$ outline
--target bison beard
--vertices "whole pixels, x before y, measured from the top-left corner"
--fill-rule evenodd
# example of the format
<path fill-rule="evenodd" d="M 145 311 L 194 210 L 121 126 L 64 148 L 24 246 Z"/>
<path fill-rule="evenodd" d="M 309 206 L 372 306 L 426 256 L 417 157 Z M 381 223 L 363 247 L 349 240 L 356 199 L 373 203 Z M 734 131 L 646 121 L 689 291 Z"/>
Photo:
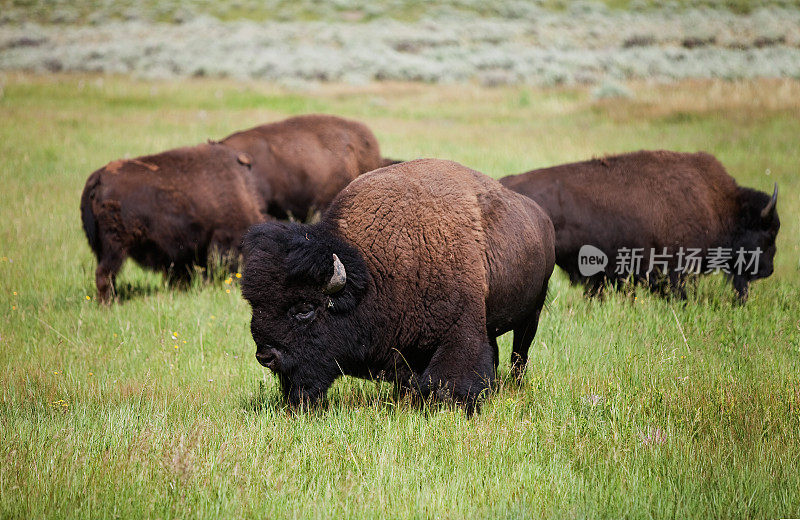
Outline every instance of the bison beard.
<path fill-rule="evenodd" d="M 258 361 L 278 374 L 284 396 L 293 404 L 317 402 L 339 375 L 385 379 L 419 394 L 462 403 L 472 413 L 480 395 L 492 385 L 497 361 L 496 336 L 514 329 L 514 362 L 518 374 L 523 368 L 538 322 L 554 260 L 552 224 L 542 210 L 530 200 L 509 191 L 483 175 L 448 161 L 420 160 L 380 169 L 358 178 L 335 199 L 322 221 L 314 226 L 271 222 L 254 226 L 244 238 L 245 269 L 241 288 L 252 309 L 251 331 L 256 344 Z"/>
<path fill-rule="evenodd" d="M 735 257 L 726 265 L 740 301 L 747 300 L 750 281 L 772 275 L 776 238 L 780 225 L 776 207 L 777 185 L 772 195 L 739 186 L 714 157 L 705 153 L 692 154 L 663 151 L 641 151 L 541 169 L 505 177 L 499 181 L 509 189 L 530 197 L 542 206 L 552 218 L 556 232 L 556 263 L 568 273 L 572 282 L 585 283 L 588 294 L 597 294 L 609 281 L 618 288 L 628 277 L 618 274 L 611 263 L 605 270 L 588 277 L 581 275 L 578 260 L 579 250 L 585 245 L 597 246 L 613 263 L 622 248 L 643 250 L 641 265 L 648 266 L 651 250 L 670 257 L 668 272 L 636 273 L 632 281 L 648 283 L 652 289 L 684 298 L 686 274 L 677 270 L 677 253 L 682 249 L 697 249 L 705 261 L 711 248 L 727 248 L 735 255 L 737 251 L 761 251 L 757 272 L 735 272 Z M 701 271 L 708 266 L 704 260 Z"/>

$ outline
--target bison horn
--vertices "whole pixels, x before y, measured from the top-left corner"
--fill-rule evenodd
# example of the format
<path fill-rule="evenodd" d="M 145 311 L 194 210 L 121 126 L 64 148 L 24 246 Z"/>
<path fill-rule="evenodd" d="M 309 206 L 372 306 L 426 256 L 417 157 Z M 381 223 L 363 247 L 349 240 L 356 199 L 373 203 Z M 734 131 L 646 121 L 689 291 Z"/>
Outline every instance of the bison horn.
<path fill-rule="evenodd" d="M 761 218 L 765 219 L 771 214 L 774 209 L 776 205 L 778 193 L 778 186 L 776 181 L 774 187 L 774 191 L 772 196 L 768 204 L 764 208 L 761 213 Z"/>
<path fill-rule="evenodd" d="M 336 254 L 333 254 L 333 274 L 323 291 L 324 294 L 329 295 L 333 294 L 341 290 L 346 285 L 346 271 L 344 266 Z"/>

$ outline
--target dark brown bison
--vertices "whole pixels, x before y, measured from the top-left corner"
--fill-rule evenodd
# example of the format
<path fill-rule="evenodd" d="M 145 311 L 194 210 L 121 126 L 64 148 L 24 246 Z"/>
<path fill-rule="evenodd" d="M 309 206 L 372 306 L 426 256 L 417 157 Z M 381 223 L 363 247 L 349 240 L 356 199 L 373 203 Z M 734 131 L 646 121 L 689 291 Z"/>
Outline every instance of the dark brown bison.
<path fill-rule="evenodd" d="M 304 220 L 317 210 L 324 210 L 339 192 L 360 174 L 397 162 L 381 157 L 378 142 L 371 130 L 362 123 L 328 115 L 303 115 L 237 132 L 223 139 L 220 143 L 253 156 L 253 170 L 258 192 L 266 204 L 268 213 L 274 217 L 284 219 L 291 216 Z"/>
<path fill-rule="evenodd" d="M 507 188 L 531 197 L 549 213 L 556 230 L 556 263 L 568 273 L 573 282 L 584 282 L 589 292 L 598 292 L 609 280 L 618 285 L 624 278 L 648 282 L 652 288 L 667 289 L 685 298 L 684 283 L 687 275 L 721 271 L 730 276 L 740 300 L 747 300 L 749 281 L 771 276 L 776 238 L 780 225 L 776 207 L 777 183 L 772 196 L 749 188 L 740 187 L 713 156 L 706 153 L 682 153 L 663 151 L 640 151 L 632 153 L 536 170 L 499 180 Z"/>
<path fill-rule="evenodd" d="M 238 253 L 242 236 L 251 225 L 266 220 L 263 204 L 257 196 L 249 165 L 251 161 L 246 154 L 218 144 L 204 144 L 195 147 L 181 148 L 135 159 L 114 161 L 91 174 L 86 183 L 80 205 L 84 230 L 97 260 L 96 279 L 99 300 L 107 303 L 112 295 L 116 275 L 127 256 L 144 267 L 165 272 L 173 279 L 187 279 L 194 265 L 204 266 L 209 254 L 214 250 Z"/>
<path fill-rule="evenodd" d="M 503 188 L 498 182 L 454 162 L 424 159 L 383 168 L 357 178 L 336 197 L 319 224 L 307 225 L 270 222 L 254 226 L 244 238 L 245 267 L 242 292 L 252 307 L 251 331 L 256 344 L 258 361 L 278 374 L 283 393 L 290 403 L 317 402 L 340 374 L 390 380 L 402 388 L 463 403 L 471 412 L 479 395 L 492 384 L 496 363 L 496 336 L 514 330 L 513 361 L 518 371 L 523 368 L 536 330 L 554 263 L 554 232 L 549 218 L 533 201 Z"/>

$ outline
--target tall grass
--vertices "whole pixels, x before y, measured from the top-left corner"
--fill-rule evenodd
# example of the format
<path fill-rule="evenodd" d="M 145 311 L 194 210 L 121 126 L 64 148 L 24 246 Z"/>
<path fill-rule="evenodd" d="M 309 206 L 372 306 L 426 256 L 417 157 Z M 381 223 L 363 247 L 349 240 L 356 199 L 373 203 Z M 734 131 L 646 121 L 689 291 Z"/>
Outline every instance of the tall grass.
<path fill-rule="evenodd" d="M 0 414 L 0 517 L 181 517 L 509 517 L 755 518 L 800 516 L 800 265 L 798 178 L 800 117 L 800 82 L 687 83 L 666 87 L 632 84 L 633 99 L 593 100 L 589 90 L 544 90 L 386 84 L 356 88 L 332 86 L 300 95 L 254 83 L 210 80 L 152 83 L 97 76 L 33 76 L 6 74 L 0 101 Z M 234 282 L 198 283 L 183 291 L 168 291 L 160 277 L 128 264 L 120 276 L 124 302 L 105 309 L 94 302 L 93 259 L 80 228 L 78 201 L 87 174 L 109 161 L 221 136 L 241 128 L 305 111 L 323 111 L 363 119 L 377 132 L 386 156 L 401 158 L 428 156 L 454 159 L 495 176 L 640 147 L 714 152 L 742 184 L 768 190 L 775 179 L 782 185 L 778 206 L 782 221 L 774 277 L 754 284 L 747 306 L 735 305 L 732 289 L 719 276 L 701 280 L 686 303 L 666 301 L 637 290 L 588 301 L 558 273 L 522 385 L 514 385 L 502 368 L 500 384 L 473 419 L 449 407 L 415 409 L 382 384 L 351 379 L 337 381 L 326 408 L 299 413 L 282 406 L 273 377 L 255 362 L 248 327 L 249 311 Z M 501 339 L 502 359 L 508 359 L 509 340 Z"/>

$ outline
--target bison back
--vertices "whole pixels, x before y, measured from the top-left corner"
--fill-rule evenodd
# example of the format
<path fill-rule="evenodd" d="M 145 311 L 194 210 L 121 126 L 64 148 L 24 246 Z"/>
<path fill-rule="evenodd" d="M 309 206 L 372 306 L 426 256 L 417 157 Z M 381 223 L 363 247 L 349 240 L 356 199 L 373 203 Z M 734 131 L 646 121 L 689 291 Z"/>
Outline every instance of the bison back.
<path fill-rule="evenodd" d="M 312 114 L 290 118 L 282 121 L 259 126 L 233 134 L 224 139 L 222 143 L 237 150 L 249 153 L 253 158 L 253 167 L 259 192 L 267 203 L 271 214 L 276 217 L 283 218 L 290 214 L 305 219 L 312 211 L 325 209 L 338 192 L 360 174 L 376 169 L 383 165 L 378 142 L 371 130 L 362 123 L 333 116 Z"/>
<path fill-rule="evenodd" d="M 661 151 L 643 151 L 634 153 L 541 169 L 500 179 L 506 187 L 531 198 L 541 205 L 550 216 L 555 227 L 558 264 L 568 271 L 577 270 L 578 251 L 585 244 L 597 246 L 613 259 L 621 248 L 642 248 L 649 253 L 650 248 L 706 247 L 718 237 L 729 232 L 733 209 L 731 204 L 737 189 L 735 182 L 712 156 L 703 153 L 691 154 Z"/>
<path fill-rule="evenodd" d="M 505 323 L 520 319 L 520 312 L 507 309 L 510 300 L 521 308 L 533 305 L 552 269 L 553 262 L 552 225 L 544 212 L 533 202 L 504 188 L 495 181 L 480 173 L 453 162 L 422 158 L 377 170 L 355 179 L 335 200 L 326 216 L 334 222 L 343 235 L 360 249 L 383 291 L 393 299 L 388 306 L 406 310 L 399 313 L 398 323 L 409 320 L 408 329 L 435 323 L 440 327 L 459 319 L 468 308 L 480 308 L 480 320 Z"/>

